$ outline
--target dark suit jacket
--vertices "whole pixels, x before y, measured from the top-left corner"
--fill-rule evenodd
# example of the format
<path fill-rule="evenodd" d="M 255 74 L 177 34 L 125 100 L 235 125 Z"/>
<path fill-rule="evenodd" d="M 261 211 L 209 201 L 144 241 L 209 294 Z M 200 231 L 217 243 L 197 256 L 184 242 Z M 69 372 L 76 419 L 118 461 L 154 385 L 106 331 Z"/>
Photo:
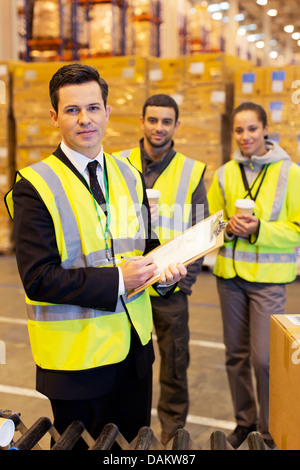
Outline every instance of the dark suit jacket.
<path fill-rule="evenodd" d="M 14 207 L 14 233 L 16 248 L 16 256 L 21 279 L 28 297 L 34 300 L 56 303 L 69 304 L 103 309 L 114 311 L 117 302 L 119 278 L 118 269 L 114 267 L 96 268 L 63 269 L 57 247 L 53 223 L 47 208 L 34 188 L 28 181 L 22 179 L 14 185 L 13 195 Z M 121 363 L 84 371 L 73 372 L 46 370 L 37 367 L 37 390 L 50 398 L 59 399 L 79 399 L 92 398 L 108 391 L 118 368 L 123 367 Z M 143 376 L 152 364 L 154 358 L 152 341 L 144 348 L 136 337 L 132 344 L 136 355 L 137 373 Z M 144 255 L 159 245 L 159 241 L 151 236 L 151 222 L 148 202 L 144 185 L 144 204 L 148 209 L 148 236 Z M 59 146 L 54 154 L 70 168 L 86 186 L 84 179 L 64 154 Z M 133 330 L 131 335 L 136 335 Z"/>

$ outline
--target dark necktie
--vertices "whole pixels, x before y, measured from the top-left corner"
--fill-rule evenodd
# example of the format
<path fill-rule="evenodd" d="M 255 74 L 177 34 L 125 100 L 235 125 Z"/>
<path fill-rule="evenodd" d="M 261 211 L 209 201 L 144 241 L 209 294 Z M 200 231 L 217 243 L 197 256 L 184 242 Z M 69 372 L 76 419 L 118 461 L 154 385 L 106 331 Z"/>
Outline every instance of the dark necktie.
<path fill-rule="evenodd" d="M 87 167 L 89 172 L 90 178 L 90 188 L 93 194 L 95 199 L 98 203 L 99 205 L 104 204 L 105 204 L 105 199 L 101 188 L 97 177 L 97 172 L 96 174 L 97 169 L 98 161 L 95 160 L 89 163 L 88 163 Z"/>

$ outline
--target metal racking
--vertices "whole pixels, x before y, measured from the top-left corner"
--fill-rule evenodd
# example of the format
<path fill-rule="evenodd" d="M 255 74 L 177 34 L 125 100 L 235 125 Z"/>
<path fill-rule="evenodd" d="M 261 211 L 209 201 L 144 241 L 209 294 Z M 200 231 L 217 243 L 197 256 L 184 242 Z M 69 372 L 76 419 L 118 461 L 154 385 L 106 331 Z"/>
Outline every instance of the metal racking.
<path fill-rule="evenodd" d="M 154 33 L 150 41 L 149 50 L 145 51 L 147 55 L 160 56 L 160 43 L 161 7 L 160 0 L 150 0 L 150 10 L 148 14 L 134 14 L 130 0 L 56 0 L 57 7 L 58 33 L 57 37 L 47 37 L 47 30 L 44 37 L 34 37 L 32 33 L 33 27 L 35 0 L 24 0 L 24 8 L 22 12 L 25 21 L 25 45 L 24 60 L 28 62 L 35 60 L 40 52 L 41 56 L 39 60 L 43 60 L 42 53 L 49 50 L 49 56 L 46 60 L 64 61 L 106 56 L 114 56 L 135 55 L 134 47 L 128 45 L 129 34 L 134 34 L 130 27 L 138 22 L 152 25 Z M 111 34 L 111 49 L 106 53 L 102 51 L 92 51 L 91 32 L 94 6 L 107 4 L 111 5 L 112 11 Z M 80 31 L 84 26 L 86 34 L 83 41 Z M 66 35 L 66 23 L 69 27 L 70 34 Z M 131 42 L 135 44 L 135 37 Z"/>

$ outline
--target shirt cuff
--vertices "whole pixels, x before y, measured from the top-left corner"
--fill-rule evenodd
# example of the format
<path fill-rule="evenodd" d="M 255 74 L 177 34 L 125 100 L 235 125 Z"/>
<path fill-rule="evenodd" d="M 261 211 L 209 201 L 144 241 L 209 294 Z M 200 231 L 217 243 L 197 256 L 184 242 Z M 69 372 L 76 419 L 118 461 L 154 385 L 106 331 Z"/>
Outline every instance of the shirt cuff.
<path fill-rule="evenodd" d="M 234 239 L 236 237 L 234 236 L 236 235 L 232 234 L 227 233 L 227 232 L 226 228 L 225 231 L 224 235 L 225 241 L 230 241 Z"/>
<path fill-rule="evenodd" d="M 125 288 L 124 281 L 122 271 L 120 267 L 118 267 L 119 275 L 119 286 L 118 295 L 121 296 L 119 295 L 124 295 L 126 291 L 125 292 Z"/>

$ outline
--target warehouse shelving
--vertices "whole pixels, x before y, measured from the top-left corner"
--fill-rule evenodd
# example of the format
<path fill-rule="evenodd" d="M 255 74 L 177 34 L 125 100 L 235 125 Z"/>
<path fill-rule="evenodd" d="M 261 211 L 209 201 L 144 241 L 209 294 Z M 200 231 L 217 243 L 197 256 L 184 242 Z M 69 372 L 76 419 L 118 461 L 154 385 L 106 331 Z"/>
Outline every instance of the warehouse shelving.
<path fill-rule="evenodd" d="M 146 49 L 142 51 L 143 53 L 138 55 L 150 55 L 156 57 L 160 57 L 161 53 L 161 43 L 160 30 L 162 21 L 161 8 L 161 0 L 151 0 L 149 3 L 149 7 L 148 11 L 143 12 L 139 13 L 133 8 L 132 8 L 130 21 L 133 28 L 133 37 L 134 43 L 133 50 L 129 51 L 129 53 L 134 54 L 139 51 L 134 50 L 138 48 L 137 39 L 136 26 L 142 24 L 146 32 L 146 27 L 151 28 L 150 31 L 149 43 L 145 41 Z"/>
<path fill-rule="evenodd" d="M 72 56 L 72 42 L 68 41 L 64 38 L 63 25 L 63 18 L 65 18 L 63 4 L 62 0 L 58 0 L 58 19 L 59 33 L 57 37 L 47 37 L 47 32 L 45 32 L 45 36 L 41 37 L 33 37 L 32 31 L 33 25 L 35 0 L 24 0 L 25 33 L 25 55 L 24 59 L 28 62 L 34 59 L 35 52 L 43 52 L 47 51 L 52 52 L 51 56 L 47 59 L 56 60 L 69 60 Z"/>
<path fill-rule="evenodd" d="M 47 28 L 43 31 L 40 26 L 39 35 L 33 34 L 34 11 L 36 0 L 24 0 L 24 8 L 18 13 L 24 16 L 25 33 L 24 44 L 24 50 L 21 58 L 28 62 L 35 60 L 53 60 L 57 61 L 74 60 L 97 57 L 136 55 L 141 49 L 137 33 L 139 29 L 138 25 L 143 25 L 150 30 L 149 41 L 145 41 L 145 55 L 160 56 L 160 40 L 161 12 L 160 0 L 150 0 L 150 10 L 139 15 L 134 9 L 130 0 L 57 0 L 57 37 L 50 37 Z M 102 26 L 109 29 L 110 33 L 105 35 L 110 38 L 109 46 L 104 45 L 104 36 L 99 29 L 99 35 L 95 34 L 96 29 L 93 23 L 97 7 L 101 5 L 107 5 L 111 7 L 110 22 Z M 68 28 L 68 34 L 66 34 L 66 24 Z M 102 15 L 98 17 L 103 20 Z"/>
<path fill-rule="evenodd" d="M 72 5 L 73 9 L 72 14 L 72 26 L 74 50 L 74 59 L 81 59 L 95 57 L 125 55 L 126 51 L 125 31 L 126 25 L 126 14 L 128 6 L 128 2 L 124 0 L 73 0 Z M 93 51 L 91 40 L 92 17 L 93 9 L 96 5 L 106 5 L 104 4 L 110 5 L 112 9 L 112 16 L 111 31 L 112 45 L 111 49 L 106 52 L 100 51 Z M 80 20 L 78 12 L 79 7 L 84 8 L 84 15 L 87 31 L 86 40 L 83 45 L 78 37 L 78 33 L 80 25 Z M 115 39 L 118 37 L 117 31 L 119 31 L 119 39 Z"/>

